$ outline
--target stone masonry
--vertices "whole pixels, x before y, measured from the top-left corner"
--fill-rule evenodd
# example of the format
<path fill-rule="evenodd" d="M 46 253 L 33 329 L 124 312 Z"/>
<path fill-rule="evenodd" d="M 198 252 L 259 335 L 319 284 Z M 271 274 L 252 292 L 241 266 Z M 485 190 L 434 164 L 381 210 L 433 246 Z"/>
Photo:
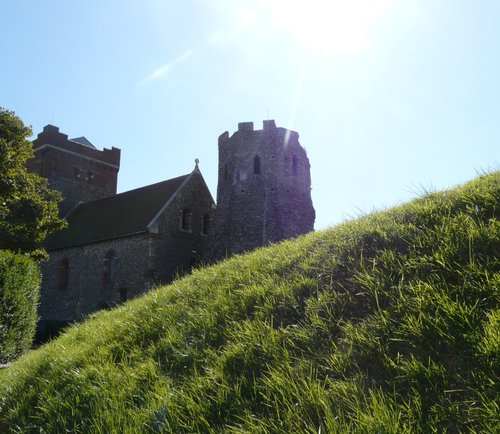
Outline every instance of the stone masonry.
<path fill-rule="evenodd" d="M 228 131 L 219 136 L 219 162 L 217 196 L 217 205 L 215 223 L 210 234 L 209 249 L 206 256 L 210 260 L 218 260 L 225 257 L 306 233 L 313 230 L 315 214 L 311 198 L 310 164 L 305 151 L 299 143 L 297 133 L 283 128 L 277 128 L 273 120 L 264 121 L 262 130 L 254 130 L 252 122 L 240 123 L 236 132 L 230 137 Z"/>
<path fill-rule="evenodd" d="M 33 142 L 35 157 L 28 162 L 29 170 L 48 179 L 51 188 L 60 191 L 63 195 L 64 199 L 61 205 L 61 215 L 65 216 L 76 206 L 81 202 L 86 202 L 111 196 L 116 194 L 118 173 L 120 164 L 120 149 L 115 148 L 98 150 L 84 137 L 69 140 L 67 135 L 59 132 L 59 128 L 48 124 Z"/>
<path fill-rule="evenodd" d="M 240 123 L 236 132 L 231 137 L 227 131 L 219 137 L 219 162 L 216 206 L 196 162 L 195 169 L 189 174 L 116 195 L 117 176 L 120 162 L 120 150 L 116 148 L 98 150 L 84 137 L 70 139 L 55 126 L 47 125 L 34 142 L 35 157 L 27 164 L 29 169 L 47 178 L 52 187 L 62 192 L 64 199 L 61 213 L 68 219 L 68 228 L 47 238 L 45 245 L 50 259 L 42 265 L 42 282 L 40 314 L 43 324 L 51 321 L 63 323 L 82 320 L 85 316 L 97 310 L 111 307 L 145 292 L 153 286 L 173 280 L 177 275 L 185 273 L 202 260 L 213 262 L 228 256 L 313 231 L 315 213 L 311 198 L 310 162 L 296 132 L 276 127 L 275 121 L 264 121 L 262 130 L 254 130 L 252 122 Z"/>
<path fill-rule="evenodd" d="M 155 220 L 148 230 L 143 232 L 80 245 L 50 249 L 50 260 L 42 265 L 43 284 L 39 314 L 43 320 L 69 321 L 80 320 L 86 315 L 99 309 L 111 307 L 145 292 L 156 285 L 171 281 L 176 275 L 185 273 L 200 261 L 205 245 L 207 228 L 203 228 L 203 219 L 210 221 L 213 216 L 214 204 L 199 170 L 197 168 L 166 208 Z M 189 209 L 191 222 L 189 227 L 182 229 L 182 216 L 186 209 Z M 66 283 L 61 285 L 61 264 L 66 264 Z"/>

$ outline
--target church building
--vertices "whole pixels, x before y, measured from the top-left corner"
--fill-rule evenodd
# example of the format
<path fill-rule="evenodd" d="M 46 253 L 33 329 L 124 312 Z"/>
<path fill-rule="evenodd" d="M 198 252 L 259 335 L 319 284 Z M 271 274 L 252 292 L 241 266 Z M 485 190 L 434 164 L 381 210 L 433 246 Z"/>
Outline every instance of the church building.
<path fill-rule="evenodd" d="M 119 166 L 120 150 L 115 148 L 98 151 L 86 138 L 70 139 L 56 127 L 48 124 L 33 143 L 35 156 L 29 163 L 29 169 L 49 179 L 51 187 L 62 192 L 64 199 L 61 210 L 68 223 L 68 228 L 47 238 L 44 245 L 49 254 L 49 260 L 42 264 L 42 281 L 40 315 L 42 321 L 72 322 L 80 320 L 86 315 L 99 309 L 111 307 L 146 291 L 157 284 L 171 281 L 177 274 L 185 272 L 201 260 L 215 207 L 214 202 L 197 164 L 192 172 L 169 180 L 122 193 L 116 194 L 117 177 Z"/>
<path fill-rule="evenodd" d="M 185 273 L 202 260 L 210 262 L 313 231 L 315 215 L 310 193 L 311 182 L 309 161 L 296 132 L 276 127 L 274 121 L 264 121 L 263 130 L 254 130 L 251 122 L 240 123 L 236 132 L 230 137 L 228 131 L 219 136 L 219 163 L 217 197 L 217 208 L 196 162 L 192 172 L 165 181 L 117 194 L 117 178 L 120 165 L 120 150 L 116 148 L 98 150 L 84 137 L 70 139 L 55 126 L 47 125 L 34 141 L 34 158 L 28 162 L 28 169 L 48 179 L 50 186 L 63 194 L 61 213 L 68 223 L 67 229 L 47 237 L 44 245 L 49 254 L 49 260 L 42 264 L 42 280 L 40 314 L 42 327 L 49 322 L 67 323 L 80 320 L 96 310 L 112 307 L 147 291 L 158 284 L 170 282 L 178 275 Z"/>

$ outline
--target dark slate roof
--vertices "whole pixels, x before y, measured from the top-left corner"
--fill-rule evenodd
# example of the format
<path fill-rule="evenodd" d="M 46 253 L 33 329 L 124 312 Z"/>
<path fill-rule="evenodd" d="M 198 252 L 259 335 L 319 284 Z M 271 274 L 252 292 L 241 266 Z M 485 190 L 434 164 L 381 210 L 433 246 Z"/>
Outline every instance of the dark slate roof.
<path fill-rule="evenodd" d="M 67 218 L 68 228 L 52 235 L 47 238 L 44 245 L 48 251 L 66 247 L 80 245 L 147 231 L 147 226 L 190 176 L 189 174 L 126 192 L 107 198 L 81 204 Z"/>

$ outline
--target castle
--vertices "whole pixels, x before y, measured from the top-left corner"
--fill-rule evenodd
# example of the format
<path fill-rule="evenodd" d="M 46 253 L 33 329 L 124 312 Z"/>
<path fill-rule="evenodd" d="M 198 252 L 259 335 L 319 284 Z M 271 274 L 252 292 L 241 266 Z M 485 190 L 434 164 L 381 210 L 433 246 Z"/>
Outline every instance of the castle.
<path fill-rule="evenodd" d="M 93 311 L 111 307 L 146 291 L 156 285 L 169 282 L 180 273 L 186 272 L 201 261 L 212 262 L 228 256 L 312 231 L 315 215 L 310 192 L 310 164 L 305 151 L 299 143 L 297 132 L 277 127 L 274 121 L 266 120 L 262 130 L 254 130 L 252 122 L 239 123 L 237 132 L 230 136 L 227 131 L 219 137 L 219 162 L 216 206 L 196 161 L 195 169 L 188 174 L 133 190 L 116 194 L 117 180 L 120 163 L 120 150 L 116 148 L 98 150 L 84 137 L 70 139 L 53 125 L 47 125 L 33 142 L 34 156 L 28 163 L 29 170 L 47 178 L 51 187 L 62 192 L 61 214 L 68 220 L 68 228 L 47 238 L 45 245 L 50 259 L 42 264 L 42 280 L 40 313 L 41 323 L 78 321 Z"/>

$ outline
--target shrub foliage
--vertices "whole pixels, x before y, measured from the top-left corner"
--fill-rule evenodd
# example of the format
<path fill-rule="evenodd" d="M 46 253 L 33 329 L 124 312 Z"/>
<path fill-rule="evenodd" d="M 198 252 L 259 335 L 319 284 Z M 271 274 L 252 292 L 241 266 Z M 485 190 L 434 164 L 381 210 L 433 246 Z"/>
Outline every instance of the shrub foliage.
<path fill-rule="evenodd" d="M 0 418 L 12 432 L 152 432 L 366 433 L 499 432 L 500 288 L 500 173 L 492 173 L 453 190 L 431 194 L 392 210 L 366 216 L 345 224 L 232 259 L 202 270 L 109 312 L 100 313 L 79 326 L 73 326 L 58 339 L 25 356 L 4 373 L 0 388 Z"/>
<path fill-rule="evenodd" d="M 31 128 L 24 125 L 23 121 L 15 113 L 0 107 L 0 249 L 43 254 L 40 245 L 47 235 L 64 228 L 66 223 L 59 216 L 58 204 L 62 198 L 60 193 L 49 188 L 47 180 L 36 174 L 28 171 L 26 165 L 27 161 L 33 157 L 33 149 L 29 137 L 32 133 Z"/>
<path fill-rule="evenodd" d="M 25 255 L 12 253 L 4 250 L 0 250 L 0 363 L 5 363 L 14 359 L 31 347 L 35 332 L 37 320 L 37 311 L 39 298 L 40 275 L 38 266 L 32 259 Z"/>

